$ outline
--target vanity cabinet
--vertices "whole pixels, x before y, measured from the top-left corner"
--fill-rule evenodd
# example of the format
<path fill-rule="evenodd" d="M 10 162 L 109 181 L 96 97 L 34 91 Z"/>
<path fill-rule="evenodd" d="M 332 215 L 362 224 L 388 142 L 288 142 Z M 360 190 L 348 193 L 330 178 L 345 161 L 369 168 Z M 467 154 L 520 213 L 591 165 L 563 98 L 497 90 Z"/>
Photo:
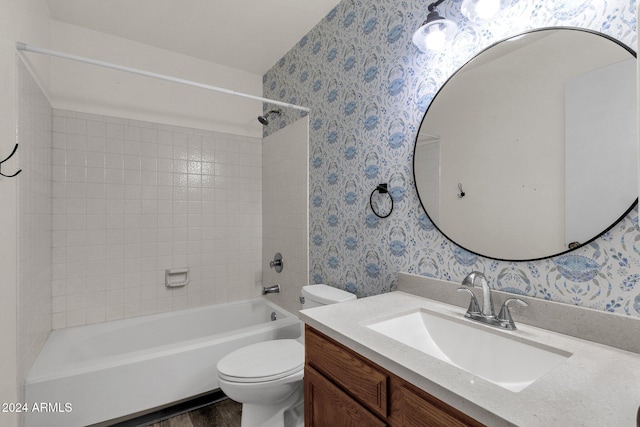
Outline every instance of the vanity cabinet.
<path fill-rule="evenodd" d="M 305 427 L 361 426 L 418 427 L 443 427 L 484 426 L 482 424 L 388 371 L 348 348 L 307 325 L 305 325 Z"/>

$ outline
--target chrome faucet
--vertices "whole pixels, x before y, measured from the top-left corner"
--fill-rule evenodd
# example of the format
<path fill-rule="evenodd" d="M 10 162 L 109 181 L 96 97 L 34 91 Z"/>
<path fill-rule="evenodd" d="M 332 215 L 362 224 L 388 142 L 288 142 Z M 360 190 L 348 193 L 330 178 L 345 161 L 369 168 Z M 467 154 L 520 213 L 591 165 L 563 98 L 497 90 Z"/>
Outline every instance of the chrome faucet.
<path fill-rule="evenodd" d="M 263 287 L 262 290 L 262 295 L 264 295 L 272 293 L 279 293 L 280 291 L 280 286 L 281 285 L 277 284 L 269 287 Z"/>
<path fill-rule="evenodd" d="M 481 312 L 483 316 L 491 318 L 495 317 L 495 313 L 493 303 L 491 289 L 488 284 L 486 277 L 482 272 L 474 271 L 466 276 L 463 280 L 462 283 L 463 286 L 471 287 L 471 288 L 476 286 L 476 281 L 480 281 L 483 293 L 483 303 Z"/>
<path fill-rule="evenodd" d="M 462 282 L 463 287 L 456 289 L 459 291 L 467 292 L 471 295 L 471 300 L 468 308 L 465 317 L 488 325 L 504 329 L 513 330 L 517 329 L 509 310 L 508 305 L 512 302 L 517 302 L 524 306 L 529 306 L 526 302 L 518 298 L 508 298 L 503 304 L 497 317 L 496 318 L 493 302 L 491 290 L 485 275 L 480 272 L 474 271 L 466 276 Z M 481 310 L 476 297 L 470 289 L 476 286 L 476 281 L 480 281 L 480 285 L 483 291 L 483 304 Z"/>

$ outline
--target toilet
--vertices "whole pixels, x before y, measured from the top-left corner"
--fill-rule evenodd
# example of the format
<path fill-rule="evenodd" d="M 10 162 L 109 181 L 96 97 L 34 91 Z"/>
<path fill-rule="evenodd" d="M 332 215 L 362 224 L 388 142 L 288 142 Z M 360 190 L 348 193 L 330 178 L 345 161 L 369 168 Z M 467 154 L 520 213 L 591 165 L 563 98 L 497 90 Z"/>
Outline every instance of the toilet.
<path fill-rule="evenodd" d="M 282 339 L 255 343 L 231 352 L 222 358 L 217 365 L 218 378 L 221 390 L 231 399 L 242 404 L 241 427 L 304 427 L 303 402 L 304 346 L 298 339 Z M 304 286 L 302 292 L 303 309 L 343 302 L 356 299 L 354 294 L 326 285 L 320 284 Z"/>

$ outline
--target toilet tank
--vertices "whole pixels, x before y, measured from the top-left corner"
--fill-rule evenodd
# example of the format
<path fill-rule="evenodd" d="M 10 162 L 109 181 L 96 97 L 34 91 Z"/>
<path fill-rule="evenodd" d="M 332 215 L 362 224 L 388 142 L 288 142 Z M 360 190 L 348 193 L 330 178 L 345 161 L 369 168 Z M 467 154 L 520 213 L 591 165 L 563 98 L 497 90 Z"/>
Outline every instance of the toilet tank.
<path fill-rule="evenodd" d="M 304 298 L 303 309 L 311 308 L 331 304 L 343 302 L 357 299 L 356 295 L 346 291 L 342 290 L 323 284 L 318 284 L 314 285 L 307 285 L 302 288 L 302 297 Z"/>

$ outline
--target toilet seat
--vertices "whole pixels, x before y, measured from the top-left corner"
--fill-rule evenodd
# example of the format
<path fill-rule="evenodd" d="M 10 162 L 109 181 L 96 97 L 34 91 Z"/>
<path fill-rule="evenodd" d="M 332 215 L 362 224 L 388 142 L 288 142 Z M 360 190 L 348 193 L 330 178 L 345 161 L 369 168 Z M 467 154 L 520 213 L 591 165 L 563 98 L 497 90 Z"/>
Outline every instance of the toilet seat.
<path fill-rule="evenodd" d="M 304 369 L 304 346 L 295 339 L 283 339 L 266 341 L 252 344 L 229 353 L 218 362 L 217 369 L 219 378 L 228 381 L 242 383 L 251 383 L 271 381 L 286 377 Z"/>

